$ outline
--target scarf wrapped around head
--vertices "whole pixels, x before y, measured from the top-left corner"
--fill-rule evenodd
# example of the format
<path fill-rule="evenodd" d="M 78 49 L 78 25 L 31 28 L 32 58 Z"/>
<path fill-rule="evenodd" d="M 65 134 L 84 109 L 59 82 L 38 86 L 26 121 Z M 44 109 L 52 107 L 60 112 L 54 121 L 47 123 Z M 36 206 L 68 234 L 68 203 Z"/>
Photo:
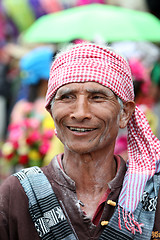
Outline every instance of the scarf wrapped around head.
<path fill-rule="evenodd" d="M 86 43 L 88 44 L 78 44 L 68 51 L 60 56 L 54 61 L 50 72 L 50 76 L 46 98 L 46 109 L 50 112 L 50 104 L 58 88 L 68 83 L 81 82 L 97 82 L 109 88 L 120 98 L 125 102 L 129 100 L 134 100 L 134 93 L 131 72 L 128 64 L 121 56 L 106 48 L 93 44 Z M 119 197 L 118 204 L 127 212 L 134 212 L 141 199 L 144 189 L 146 183 L 155 173 L 160 171 L 160 166 L 159 162 L 160 156 L 160 142 L 153 134 L 145 116 L 137 106 L 127 126 L 128 132 L 128 168 L 124 180 L 122 190 Z"/>

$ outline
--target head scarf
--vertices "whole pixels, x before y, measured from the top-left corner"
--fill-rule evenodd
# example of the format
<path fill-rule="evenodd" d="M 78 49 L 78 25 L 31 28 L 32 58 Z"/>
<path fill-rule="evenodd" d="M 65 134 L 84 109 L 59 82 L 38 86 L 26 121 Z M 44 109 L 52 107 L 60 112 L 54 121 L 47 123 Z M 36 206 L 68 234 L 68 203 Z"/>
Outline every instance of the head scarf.
<path fill-rule="evenodd" d="M 111 89 L 115 94 L 125 102 L 129 100 L 134 100 L 134 94 L 132 77 L 129 65 L 121 56 L 106 48 L 93 44 L 87 43 L 89 44 L 83 44 L 77 45 L 65 53 L 59 56 L 53 63 L 51 68 L 47 94 L 46 97 L 46 107 L 49 112 L 50 110 L 50 104 L 58 88 L 68 83 L 81 82 L 96 82 Z M 119 197 L 118 204 L 127 212 L 133 213 L 141 199 L 146 183 L 155 173 L 160 171 L 160 166 L 159 162 L 160 156 L 160 142 L 153 134 L 145 116 L 137 106 L 127 126 L 128 132 L 127 139 L 128 137 L 128 168 L 124 178 L 123 186 Z"/>

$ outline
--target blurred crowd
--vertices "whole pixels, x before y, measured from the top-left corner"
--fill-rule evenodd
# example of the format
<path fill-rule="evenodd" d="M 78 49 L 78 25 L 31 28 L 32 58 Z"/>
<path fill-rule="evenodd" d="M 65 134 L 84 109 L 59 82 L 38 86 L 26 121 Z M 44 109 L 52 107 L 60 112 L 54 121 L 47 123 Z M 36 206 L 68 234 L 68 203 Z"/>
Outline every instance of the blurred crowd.
<path fill-rule="evenodd" d="M 52 12 L 60 11 L 66 8 L 94 3 L 119 5 L 145 11 L 149 11 L 159 18 L 160 9 L 159 2 L 154 0 L 138 1 L 98 0 L 93 1 L 89 0 L 56 1 L 29 1 L 28 8 L 26 8 L 27 1 L 16 1 L 18 6 L 25 7 L 31 15 L 31 7 L 35 9 L 33 16 L 25 19 L 29 24 L 24 26 L 20 20 L 21 16 L 15 16 L 15 10 L 10 8 L 15 1 L 3 0 L 0 6 L 1 9 L 0 16 L 3 22 L 0 34 L 0 109 L 1 113 L 0 124 L 0 182 L 6 177 L 6 175 L 16 171 L 20 168 L 36 165 L 41 166 L 47 164 L 53 156 L 63 151 L 63 146 L 57 138 L 54 129 L 54 123 L 49 114 L 45 111 L 44 106 L 45 96 L 49 75 L 50 67 L 55 55 L 60 47 L 58 44 L 50 44 L 22 45 L 18 43 L 17 38 L 21 31 L 28 27 L 34 20 L 42 15 Z M 131 68 L 135 90 L 135 99 L 136 103 L 144 112 L 155 135 L 160 139 L 160 43 L 155 44 L 147 42 L 135 42 L 123 41 L 125 42 L 107 43 L 102 43 L 109 45 L 115 49 L 127 59 Z M 118 136 L 115 150 L 115 154 L 121 154 L 127 161 L 127 141 L 125 129 Z M 21 5 L 17 3 L 24 2 Z M 75 44 L 80 41 L 74 41 Z"/>

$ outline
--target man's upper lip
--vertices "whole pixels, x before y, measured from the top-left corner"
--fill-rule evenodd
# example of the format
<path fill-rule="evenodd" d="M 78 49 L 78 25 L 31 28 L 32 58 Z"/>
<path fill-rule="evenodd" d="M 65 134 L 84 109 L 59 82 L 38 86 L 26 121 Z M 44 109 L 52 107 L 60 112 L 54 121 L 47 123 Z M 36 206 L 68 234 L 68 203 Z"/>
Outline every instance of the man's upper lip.
<path fill-rule="evenodd" d="M 96 129 L 96 127 L 87 126 L 89 127 L 85 126 L 71 126 L 69 125 L 66 127 L 71 128 L 84 129 Z"/>

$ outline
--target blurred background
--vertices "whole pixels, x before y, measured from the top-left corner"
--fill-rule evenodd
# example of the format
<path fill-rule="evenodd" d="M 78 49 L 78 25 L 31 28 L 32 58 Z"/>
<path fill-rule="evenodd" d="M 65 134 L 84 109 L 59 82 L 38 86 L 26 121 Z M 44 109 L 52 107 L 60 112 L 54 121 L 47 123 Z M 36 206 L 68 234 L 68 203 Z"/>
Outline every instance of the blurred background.
<path fill-rule="evenodd" d="M 71 44 L 76 44 L 82 42 L 89 42 L 112 46 L 123 56 L 128 60 L 131 68 L 135 92 L 135 99 L 136 103 L 144 112 L 155 135 L 160 139 L 160 0 L 22 0 L 0 0 L 0 115 L 0 183 L 9 175 L 20 169 L 36 165 L 41 167 L 49 163 L 56 154 L 63 152 L 63 146 L 57 138 L 54 129 L 54 122 L 44 108 L 46 92 L 50 67 L 55 55 L 61 48 Z M 127 161 L 127 146 L 126 129 L 119 133 L 114 154 L 121 154 Z"/>

